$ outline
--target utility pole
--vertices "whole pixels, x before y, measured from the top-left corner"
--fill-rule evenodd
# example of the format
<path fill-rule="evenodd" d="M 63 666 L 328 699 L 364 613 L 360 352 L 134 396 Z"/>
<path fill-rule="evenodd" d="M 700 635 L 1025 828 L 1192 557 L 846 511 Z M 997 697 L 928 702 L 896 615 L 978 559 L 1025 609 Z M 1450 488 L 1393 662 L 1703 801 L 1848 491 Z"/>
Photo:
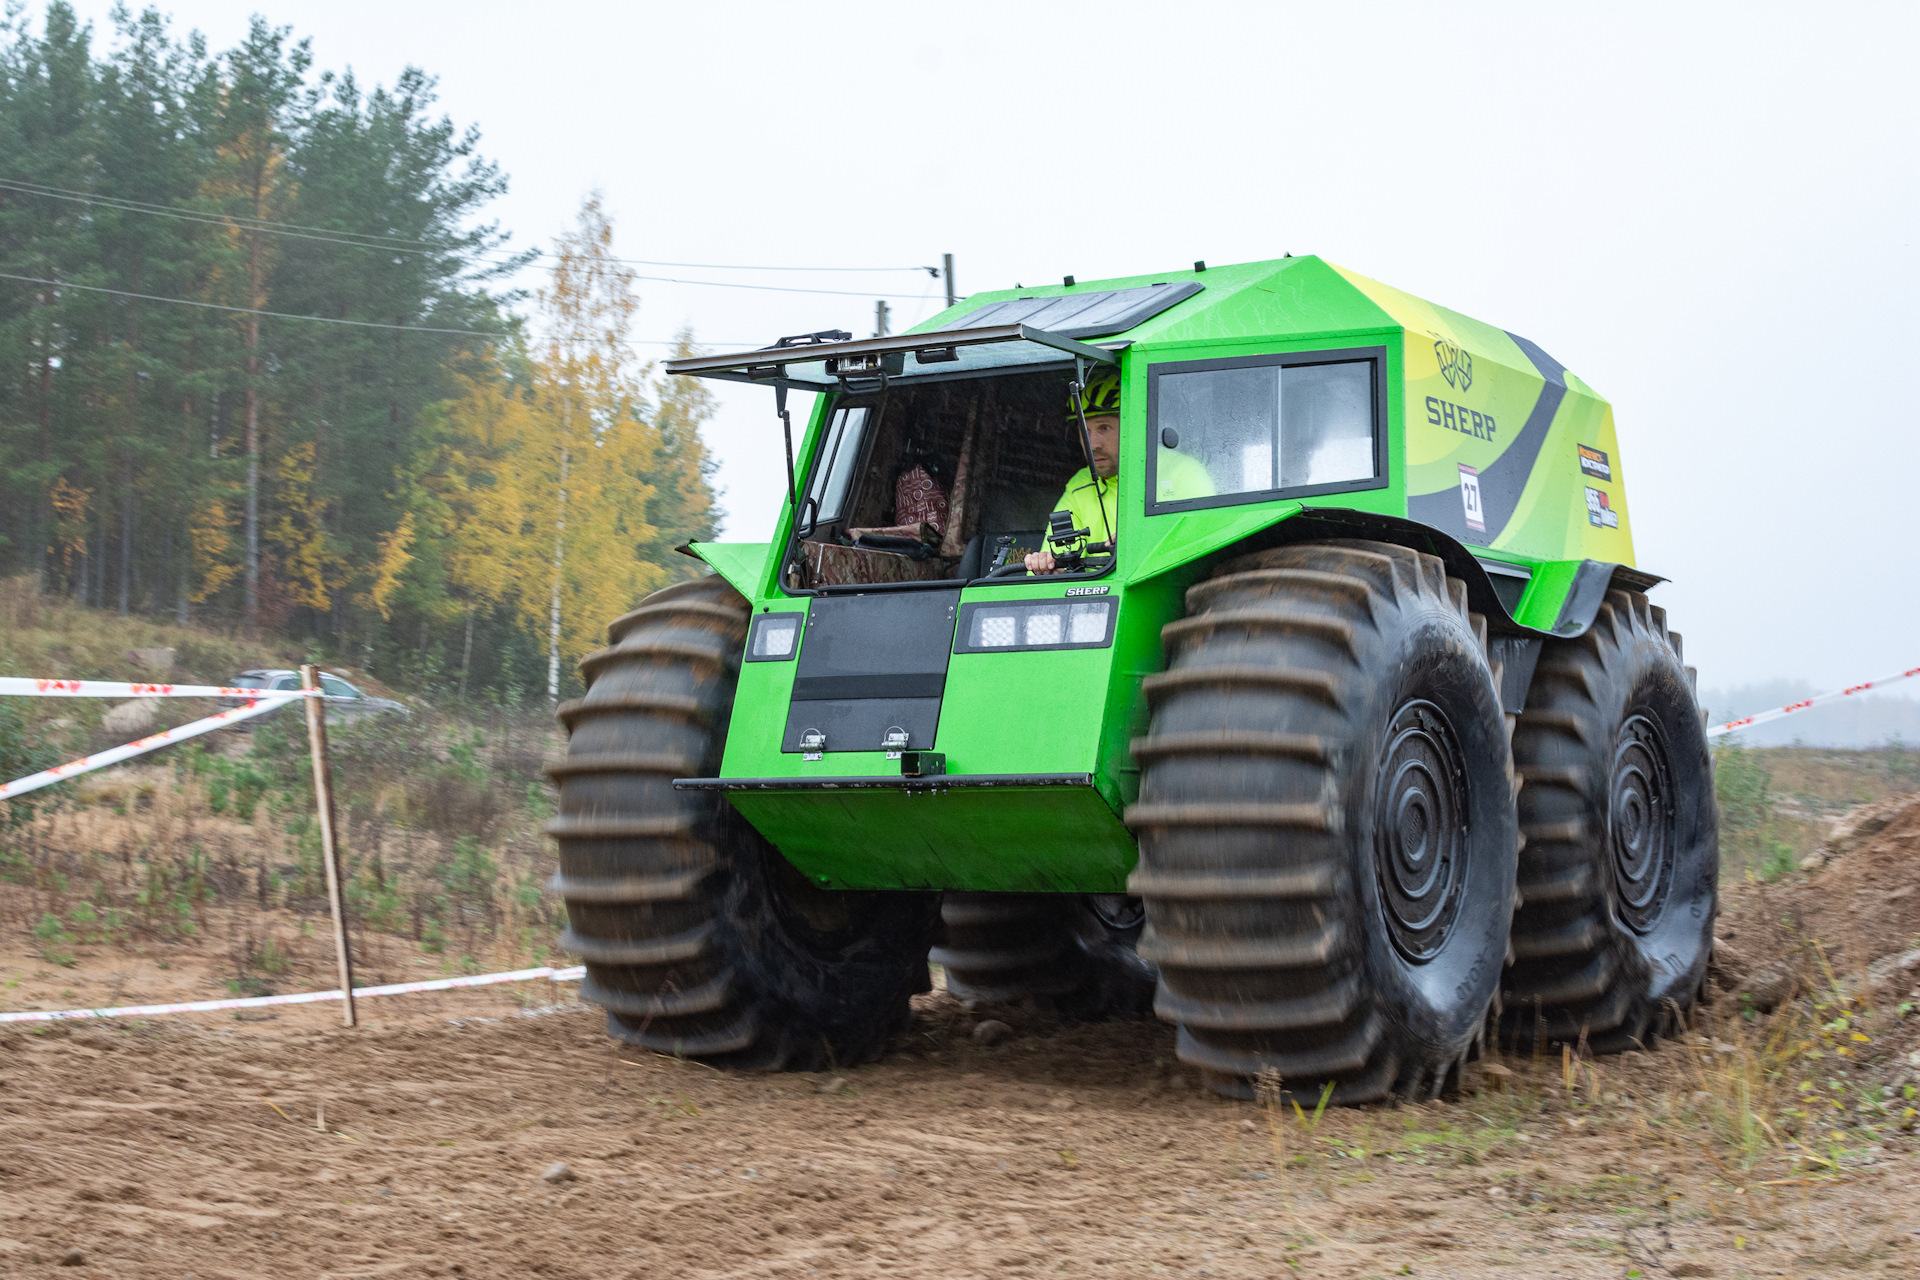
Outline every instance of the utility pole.
<path fill-rule="evenodd" d="M 884 300 L 876 300 L 875 338 L 882 338 L 890 335 L 890 309 L 888 303 Z"/>
<path fill-rule="evenodd" d="M 957 300 L 954 276 L 953 254 L 947 252 L 943 257 L 943 270 L 946 299 L 946 306 L 950 308 L 954 306 Z"/>

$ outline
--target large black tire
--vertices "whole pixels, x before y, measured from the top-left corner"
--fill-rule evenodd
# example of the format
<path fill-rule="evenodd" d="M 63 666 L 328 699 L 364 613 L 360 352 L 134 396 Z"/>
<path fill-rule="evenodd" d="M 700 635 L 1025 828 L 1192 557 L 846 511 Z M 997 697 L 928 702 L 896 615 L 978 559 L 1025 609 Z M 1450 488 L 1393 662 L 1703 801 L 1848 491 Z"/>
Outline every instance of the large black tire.
<path fill-rule="evenodd" d="M 1588 632 L 1578 639 L 1546 642 L 1513 741 L 1516 765 L 1525 783 L 1518 802 L 1524 836 L 1520 881 L 1522 904 L 1513 923 L 1515 962 L 1507 975 L 1502 1035 L 1516 1043 L 1584 1041 L 1598 1053 L 1646 1046 L 1684 1021 L 1705 984 L 1717 903 L 1719 852 L 1711 761 L 1694 692 L 1694 672 L 1683 665 L 1680 637 L 1667 631 L 1665 613 L 1638 592 L 1610 591 Z"/>
<path fill-rule="evenodd" d="M 570 733 L 568 757 L 548 770 L 560 786 L 559 814 L 547 828 L 560 844 L 560 872 L 552 887 L 566 899 L 570 925 L 561 943 L 586 961 L 581 999 L 606 1007 L 610 1034 L 651 1050 L 741 1067 L 810 1070 L 874 1059 L 905 1024 L 909 997 L 929 988 L 926 958 L 938 912 L 931 894 L 822 891 L 797 872 L 716 793 L 673 791 L 673 777 L 717 775 L 750 611 L 748 602 L 718 577 L 705 577 L 658 591 L 609 627 L 611 646 L 582 660 L 589 690 L 558 713 Z"/>
<path fill-rule="evenodd" d="M 1137 899 L 1124 895 L 948 892 L 941 903 L 945 937 L 930 957 L 945 970 L 947 989 L 956 996 L 995 1003 L 1030 999 L 1067 1018 L 1083 1020 L 1143 1015 L 1151 1008 L 1157 974 L 1136 952 L 1144 918 Z"/>
<path fill-rule="evenodd" d="M 1519 843 L 1507 730 L 1481 618 L 1468 612 L 1466 590 L 1439 559 L 1389 544 L 1344 541 L 1278 548 L 1230 561 L 1187 593 L 1190 616 L 1163 628 L 1169 669 L 1145 682 L 1152 709 L 1150 732 L 1133 746 L 1143 770 L 1140 800 L 1126 816 L 1140 838 L 1140 863 L 1131 885 L 1146 901 L 1148 924 L 1139 952 L 1161 968 L 1156 1013 L 1179 1026 L 1178 1052 L 1216 1091 L 1246 1098 L 1263 1078 L 1312 1099 L 1330 1082 L 1336 1103 L 1439 1094 L 1482 1044 L 1506 953 Z"/>

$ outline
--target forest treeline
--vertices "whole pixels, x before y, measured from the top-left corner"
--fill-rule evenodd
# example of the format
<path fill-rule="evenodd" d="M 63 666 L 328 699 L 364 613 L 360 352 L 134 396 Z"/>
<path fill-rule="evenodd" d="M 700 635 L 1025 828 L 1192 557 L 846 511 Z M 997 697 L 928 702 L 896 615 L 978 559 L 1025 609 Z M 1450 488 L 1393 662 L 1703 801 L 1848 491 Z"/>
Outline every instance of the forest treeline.
<path fill-rule="evenodd" d="M 655 377 L 625 343 L 636 300 L 597 199 L 539 265 L 544 284 L 529 297 L 507 287 L 533 263 L 484 212 L 507 178 L 479 152 L 479 134 L 434 112 L 434 80 L 411 68 L 390 87 L 363 88 L 350 73 L 314 72 L 309 44 L 257 17 L 240 46 L 218 53 L 156 11 L 117 12 L 106 40 L 56 2 L 36 21 L 16 8 L 0 23 L 0 575 L 34 574 L 43 589 L 101 608 L 310 637 L 330 656 L 403 685 L 515 700 L 578 684 L 572 668 L 610 619 L 647 591 L 698 569 L 671 548 L 713 534 L 718 515 L 700 431 L 712 404 L 700 388 Z"/>

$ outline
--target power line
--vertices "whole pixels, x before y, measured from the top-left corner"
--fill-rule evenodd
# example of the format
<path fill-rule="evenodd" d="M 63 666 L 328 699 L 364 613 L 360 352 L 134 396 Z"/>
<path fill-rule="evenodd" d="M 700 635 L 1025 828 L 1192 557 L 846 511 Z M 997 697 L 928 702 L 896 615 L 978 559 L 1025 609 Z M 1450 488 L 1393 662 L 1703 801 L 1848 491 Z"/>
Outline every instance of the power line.
<path fill-rule="evenodd" d="M 378 323 L 262 310 L 85 285 L 0 272 L 0 279 L 4 279 L 131 298 L 246 314 L 349 326 L 419 333 L 433 333 L 502 338 L 510 335 L 501 332 Z"/>
<path fill-rule="evenodd" d="M 643 281 L 752 290 L 839 296 L 848 296 L 873 299 L 904 300 L 910 301 L 917 300 L 914 295 L 885 295 L 864 291 L 813 289 L 715 281 L 696 281 L 662 277 L 635 275 L 634 279 Z"/>
<path fill-rule="evenodd" d="M 326 323 L 424 333 L 442 333 L 492 337 L 506 337 L 511 335 L 498 332 L 385 324 L 251 309 L 77 284 L 4 273 L 0 273 L 0 278 L 141 299 L 280 318 L 307 320 Z M 757 349 L 764 344 L 743 341 L 725 342 L 702 340 L 690 344 L 699 347 L 737 348 L 745 350 Z M 681 346 L 681 339 L 632 339 L 636 345 Z"/>
<path fill-rule="evenodd" d="M 453 250 L 421 240 L 353 232 L 232 215 L 212 215 L 205 212 L 0 178 L 0 188 L 26 194 L 210 225 L 237 227 L 241 229 L 382 251 L 417 253 L 447 253 Z M 937 277 L 940 269 L 929 266 L 895 267 L 794 267 L 675 262 L 621 258 L 609 258 L 622 264 L 688 269 L 712 269 L 781 272 L 876 273 L 926 272 Z M 518 253 L 491 251 L 496 257 L 514 258 L 529 253 L 550 258 L 548 250 L 532 249 Z M 674 281 L 691 285 L 719 282 Z"/>
<path fill-rule="evenodd" d="M 120 201 L 116 198 L 59 194 L 51 191 L 27 190 L 25 185 L 0 178 L 0 189 L 15 190 L 26 194 L 110 208 L 120 211 L 155 215 L 192 223 L 250 231 L 392 253 L 428 254 L 454 252 L 450 247 L 416 247 L 370 243 L 367 238 L 354 238 L 358 233 L 324 233 L 319 228 L 283 229 L 286 225 L 253 225 L 254 220 L 153 207 L 141 207 L 135 202 Z M 416 240 L 415 245 L 426 245 Z"/>

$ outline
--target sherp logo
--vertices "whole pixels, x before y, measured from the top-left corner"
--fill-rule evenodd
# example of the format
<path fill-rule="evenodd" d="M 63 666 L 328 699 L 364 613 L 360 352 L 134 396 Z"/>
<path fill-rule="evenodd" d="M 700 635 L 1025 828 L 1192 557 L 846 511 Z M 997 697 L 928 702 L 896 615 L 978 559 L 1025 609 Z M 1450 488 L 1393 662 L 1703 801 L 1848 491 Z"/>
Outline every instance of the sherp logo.
<path fill-rule="evenodd" d="M 1471 355 L 1447 339 L 1436 336 L 1434 348 L 1440 372 L 1449 385 L 1460 391 L 1468 390 L 1473 380 L 1473 369 Z"/>

